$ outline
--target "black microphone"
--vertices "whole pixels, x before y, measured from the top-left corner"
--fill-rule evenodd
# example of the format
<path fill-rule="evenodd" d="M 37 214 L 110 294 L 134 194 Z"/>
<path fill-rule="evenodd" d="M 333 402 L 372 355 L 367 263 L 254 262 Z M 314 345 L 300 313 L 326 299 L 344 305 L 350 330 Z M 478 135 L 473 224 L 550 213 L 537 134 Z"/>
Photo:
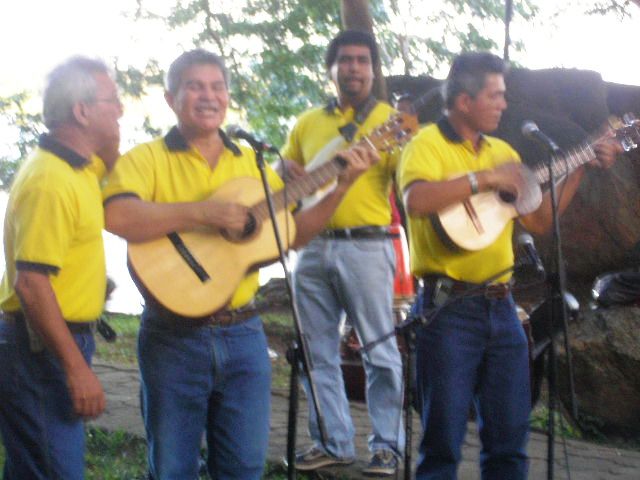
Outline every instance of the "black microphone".
<path fill-rule="evenodd" d="M 535 247 L 533 238 L 530 234 L 526 233 L 521 233 L 517 239 L 517 245 L 521 248 L 525 255 L 527 260 L 527 263 L 533 266 L 536 272 L 541 275 L 545 275 L 545 269 L 543 264 L 541 260 Z"/>
<path fill-rule="evenodd" d="M 554 153 L 559 153 L 561 150 L 559 146 L 555 142 L 555 141 L 548 136 L 539 129 L 536 123 L 530 120 L 523 121 L 521 128 L 521 133 L 526 137 L 533 140 L 537 141 L 548 149 Z"/>
<path fill-rule="evenodd" d="M 275 147 L 254 136 L 254 135 L 246 131 L 237 125 L 229 125 L 226 129 L 227 136 L 234 138 L 242 139 L 246 141 L 256 150 L 278 153 L 279 150 Z"/>

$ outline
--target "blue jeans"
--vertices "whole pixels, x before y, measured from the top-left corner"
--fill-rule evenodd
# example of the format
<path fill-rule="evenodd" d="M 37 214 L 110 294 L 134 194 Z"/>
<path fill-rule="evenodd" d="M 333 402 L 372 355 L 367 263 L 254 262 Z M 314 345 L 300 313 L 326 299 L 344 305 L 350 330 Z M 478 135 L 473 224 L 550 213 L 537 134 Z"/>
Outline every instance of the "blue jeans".
<path fill-rule="evenodd" d="M 528 466 L 526 451 L 530 407 L 529 365 L 527 339 L 517 315 L 511 295 L 504 299 L 488 299 L 483 296 L 463 298 L 442 309 L 428 326 L 417 330 L 417 379 L 418 393 L 422 408 L 421 418 L 424 434 L 420 445 L 416 479 L 455 479 L 466 429 L 471 402 L 475 403 L 482 448 L 480 456 L 482 479 L 515 480 L 526 478 Z M 419 298 L 428 306 L 433 306 L 429 300 L 431 292 Z"/>
<path fill-rule="evenodd" d="M 4 480 L 44 479 L 79 480 L 84 478 L 84 467 L 85 441 L 83 421 L 73 413 L 73 407 L 66 381 L 66 376 L 57 358 L 47 350 L 37 353 L 30 352 L 28 335 L 24 322 L 10 323 L 0 320 L 0 427 L 6 451 L 6 462 L 4 468 Z M 95 349 L 94 337 L 91 333 L 72 335 L 88 364 Z"/>
<path fill-rule="evenodd" d="M 297 304 L 303 329 L 308 339 L 309 352 L 314 368 L 312 373 L 328 435 L 327 448 L 332 455 L 340 457 L 355 457 L 354 430 L 341 372 L 339 346 L 340 340 L 339 323 L 345 312 L 363 345 L 375 341 L 394 329 L 392 306 L 393 298 L 392 286 L 395 268 L 395 253 L 390 239 L 365 239 L 335 240 L 316 238 L 303 249 L 299 257 L 294 274 L 294 284 Z M 395 337 L 394 335 L 362 355 L 366 377 L 366 397 L 373 430 L 369 438 L 369 450 L 388 449 L 400 455 L 404 448 L 404 431 L 402 421 L 403 394 L 402 363 Z M 309 428 L 312 439 L 317 446 L 321 446 L 317 418 L 311 400 L 309 400 Z"/>
<path fill-rule="evenodd" d="M 143 313 L 138 343 L 138 353 L 142 384 L 142 409 L 148 444 L 148 458 L 151 479 L 160 480 L 196 480 L 198 476 L 201 442 L 205 432 L 208 448 L 207 466 L 211 477 L 217 480 L 228 479 L 248 480 L 261 478 L 266 458 L 269 428 L 271 368 L 266 339 L 260 318 L 256 317 L 230 327 L 186 326 L 147 307 Z"/>

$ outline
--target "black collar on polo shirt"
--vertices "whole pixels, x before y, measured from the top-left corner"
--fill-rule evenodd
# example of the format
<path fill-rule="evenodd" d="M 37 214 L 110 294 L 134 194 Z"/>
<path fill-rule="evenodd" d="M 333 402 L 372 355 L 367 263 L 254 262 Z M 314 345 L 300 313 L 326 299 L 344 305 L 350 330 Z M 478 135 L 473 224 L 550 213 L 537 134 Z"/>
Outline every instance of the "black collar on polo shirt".
<path fill-rule="evenodd" d="M 80 155 L 71 149 L 58 142 L 55 138 L 48 134 L 43 134 L 39 136 L 38 146 L 42 149 L 48 151 L 65 161 L 74 168 L 80 169 L 86 166 L 90 163 L 88 159 Z"/>
<path fill-rule="evenodd" d="M 461 143 L 465 141 L 456 131 L 450 122 L 447 116 L 443 116 L 438 120 L 437 125 L 441 133 L 450 141 L 456 143 Z M 486 139 L 484 135 L 480 132 L 480 141 L 485 141 Z"/>
<path fill-rule="evenodd" d="M 170 131 L 164 136 L 164 141 L 167 147 L 171 151 L 186 151 L 190 149 L 190 146 L 176 125 L 170 129 Z M 223 130 L 219 129 L 218 131 L 225 147 L 230 150 L 231 150 L 234 156 L 241 156 L 240 148 L 233 142 L 229 138 Z"/>

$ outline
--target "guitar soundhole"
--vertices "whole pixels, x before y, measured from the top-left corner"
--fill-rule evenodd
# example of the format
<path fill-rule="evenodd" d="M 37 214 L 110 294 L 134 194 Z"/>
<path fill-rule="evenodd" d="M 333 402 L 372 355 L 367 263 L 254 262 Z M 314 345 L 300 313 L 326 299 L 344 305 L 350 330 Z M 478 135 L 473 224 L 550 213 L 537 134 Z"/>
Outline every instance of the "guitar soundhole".
<path fill-rule="evenodd" d="M 257 227 L 257 221 L 253 214 L 249 213 L 248 219 L 246 223 L 242 232 L 230 232 L 224 228 L 220 232 L 223 237 L 229 241 L 234 242 L 240 242 L 248 239 L 253 236 L 256 231 Z"/>
<path fill-rule="evenodd" d="M 517 197 L 513 193 L 505 191 L 499 191 L 499 196 L 502 201 L 506 203 L 513 203 L 515 202 Z"/>

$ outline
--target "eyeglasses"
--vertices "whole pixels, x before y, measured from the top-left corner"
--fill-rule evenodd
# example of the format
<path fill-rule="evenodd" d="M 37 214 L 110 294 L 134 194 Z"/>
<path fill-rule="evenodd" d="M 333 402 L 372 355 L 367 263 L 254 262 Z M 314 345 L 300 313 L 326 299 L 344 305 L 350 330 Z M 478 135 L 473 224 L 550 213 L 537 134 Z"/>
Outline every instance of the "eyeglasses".
<path fill-rule="evenodd" d="M 101 102 L 108 103 L 118 106 L 122 106 L 122 103 L 119 97 L 115 97 L 113 98 L 98 98 L 93 100 L 92 102 L 95 103 Z"/>

